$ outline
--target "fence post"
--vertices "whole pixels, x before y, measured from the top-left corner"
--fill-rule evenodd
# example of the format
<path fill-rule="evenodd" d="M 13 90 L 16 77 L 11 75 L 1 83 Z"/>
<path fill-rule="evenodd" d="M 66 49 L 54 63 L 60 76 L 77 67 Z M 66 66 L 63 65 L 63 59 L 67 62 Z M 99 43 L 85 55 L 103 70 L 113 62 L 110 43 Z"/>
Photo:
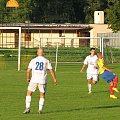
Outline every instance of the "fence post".
<path fill-rule="evenodd" d="M 39 48 L 41 48 L 41 37 L 39 43 Z"/>
<path fill-rule="evenodd" d="M 55 73 L 57 69 L 58 56 L 58 44 L 57 42 L 56 54 L 56 58 L 55 69 Z"/>
<path fill-rule="evenodd" d="M 20 71 L 20 68 L 21 64 L 20 66 L 21 62 L 21 27 L 19 27 L 19 36 L 18 49 L 18 71 Z"/>
<path fill-rule="evenodd" d="M 100 46 L 100 52 L 102 52 L 102 48 L 101 44 L 102 40 L 102 37 L 100 37 L 100 42 L 99 40 L 100 44 L 99 42 Z"/>
<path fill-rule="evenodd" d="M 101 51 L 104 58 L 104 39 L 103 36 L 101 41 L 102 43 L 101 47 L 102 45 L 102 50 Z"/>

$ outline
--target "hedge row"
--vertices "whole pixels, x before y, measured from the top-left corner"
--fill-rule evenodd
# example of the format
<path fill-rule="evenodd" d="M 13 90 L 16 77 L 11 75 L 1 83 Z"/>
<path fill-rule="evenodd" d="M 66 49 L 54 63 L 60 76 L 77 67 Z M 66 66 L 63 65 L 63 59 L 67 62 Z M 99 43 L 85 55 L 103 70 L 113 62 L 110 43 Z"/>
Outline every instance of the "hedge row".
<path fill-rule="evenodd" d="M 82 48 L 59 48 L 58 55 L 58 61 L 75 62 L 73 61 L 78 62 L 82 62 L 89 53 L 90 48 L 86 47 L 87 48 L 83 47 L 85 48 L 80 47 Z M 0 52 L 0 58 L 1 62 L 2 60 L 7 61 L 17 61 L 18 50 L 16 49 L 1 49 Z M 105 49 L 104 51 L 104 55 L 106 60 L 112 62 L 110 61 L 116 62 L 120 62 L 120 49 L 115 49 L 115 48 L 113 49 Z M 26 48 L 22 49 L 21 50 L 21 60 L 22 62 L 29 61 L 33 58 L 36 57 L 37 48 L 36 50 L 36 48 L 32 48 L 26 49 L 28 48 L 24 49 Z M 44 48 L 45 57 L 46 57 L 52 61 L 55 61 L 56 49 L 54 48 Z M 100 49 L 96 49 L 97 53 L 99 50 Z"/>

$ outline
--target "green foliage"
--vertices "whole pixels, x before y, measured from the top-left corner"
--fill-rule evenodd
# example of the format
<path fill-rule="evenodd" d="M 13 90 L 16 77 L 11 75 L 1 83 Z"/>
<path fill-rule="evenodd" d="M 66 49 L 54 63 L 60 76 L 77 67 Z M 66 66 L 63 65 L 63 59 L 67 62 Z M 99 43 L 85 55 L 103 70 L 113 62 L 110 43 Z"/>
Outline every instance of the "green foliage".
<path fill-rule="evenodd" d="M 103 1 L 102 3 L 101 0 L 97 1 L 89 0 L 51 0 L 19 0 L 20 8 L 16 9 L 12 8 L 3 11 L 4 14 L 3 19 L 4 17 L 3 22 L 24 22 L 30 20 L 31 22 L 42 23 L 54 23 L 52 22 L 59 23 L 63 23 L 67 22 L 74 23 L 93 23 L 93 14 L 95 10 L 97 10 L 102 6 L 102 8 L 104 8 L 102 5 L 103 5 Z M 5 0 L 4 2 L 4 10 L 5 8 Z M 105 0 L 104 1 L 105 4 Z"/>
<path fill-rule="evenodd" d="M 0 0 L 0 11 L 4 9 L 5 7 L 6 1 L 4 0 Z"/>
<path fill-rule="evenodd" d="M 58 0 L 51 0 L 53 1 L 49 0 L 45 1 L 41 0 L 37 1 L 35 0 L 33 1 L 32 2 L 33 10 L 31 16 L 32 21 L 35 22 L 51 23 L 54 22 L 62 23 L 67 22 L 75 22 L 75 14 L 73 6 L 73 1 L 71 0 L 68 1 L 68 0 L 63 1 L 63 0 L 62 1 Z"/>
<path fill-rule="evenodd" d="M 100 3 L 99 5 L 99 0 L 88 0 L 86 3 L 85 7 L 84 8 L 85 16 L 86 14 L 85 19 L 86 23 L 94 23 L 94 11 L 96 11 L 99 7 Z"/>
<path fill-rule="evenodd" d="M 107 19 L 109 26 L 114 32 L 120 31 L 120 0 L 108 0 L 108 8 L 106 10 L 107 16 L 106 20 Z"/>
<path fill-rule="evenodd" d="M 1 17 L 0 15 L 1 21 L 1 22 L 6 23 L 24 23 L 27 21 L 29 21 L 33 23 L 80 23 L 85 24 L 94 23 L 94 11 L 98 10 L 102 11 L 101 10 L 105 12 L 105 23 L 108 23 L 110 28 L 115 32 L 120 30 L 120 0 L 19 0 L 20 7 L 16 9 L 14 8 L 7 8 L 5 7 L 6 1 L 2 0 L 0 2 L 0 9 Z"/>
<path fill-rule="evenodd" d="M 89 51 L 90 49 L 89 47 L 73 48 L 69 47 L 63 48 L 64 47 L 59 47 L 58 54 L 58 62 L 83 62 L 85 58 L 85 57 L 89 55 Z M 111 63 L 120 63 L 120 59 L 119 55 L 120 53 L 120 49 L 118 48 L 112 48 L 106 47 L 108 48 L 104 49 L 104 57 L 106 61 L 106 62 Z M 4 61 L 17 61 L 18 59 L 18 50 L 16 49 L 3 49 L 5 50 L 0 50 L 0 55 L 4 55 L 5 56 L 1 56 L 0 58 L 1 62 L 4 58 Z M 33 58 L 37 56 L 37 50 L 36 48 L 32 48 L 26 49 L 28 48 L 22 48 L 21 51 L 21 60 L 22 64 L 26 64 L 25 63 L 30 61 Z M 56 48 L 44 48 L 44 56 L 49 59 L 52 61 L 50 62 L 55 62 L 56 60 Z M 96 52 L 99 52 L 99 49 L 96 48 Z"/>
<path fill-rule="evenodd" d="M 61 62 L 83 62 L 83 61 L 85 58 L 89 53 L 89 47 L 85 47 L 87 48 L 59 48 L 58 55 L 58 61 Z M 31 49 L 21 49 L 21 61 L 22 63 L 30 61 L 31 59 L 37 56 L 36 53 L 37 53 L 37 49 L 33 49 L 35 48 Z M 5 56 L 2 57 L 4 57 L 6 61 L 17 61 L 18 52 L 17 48 L 16 50 L 5 49 L 7 50 L 2 50 L 1 49 L 0 54 Z M 44 48 L 45 57 L 46 57 L 52 61 L 53 62 L 55 62 L 56 58 L 55 59 L 56 53 L 56 48 Z"/>

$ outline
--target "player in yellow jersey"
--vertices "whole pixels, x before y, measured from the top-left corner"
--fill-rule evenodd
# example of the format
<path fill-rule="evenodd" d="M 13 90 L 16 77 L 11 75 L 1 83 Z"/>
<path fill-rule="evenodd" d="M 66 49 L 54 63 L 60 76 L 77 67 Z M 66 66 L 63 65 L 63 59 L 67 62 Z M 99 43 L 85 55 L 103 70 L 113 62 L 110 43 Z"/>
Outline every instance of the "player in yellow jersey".
<path fill-rule="evenodd" d="M 110 98 L 116 99 L 118 98 L 114 95 L 114 91 L 119 92 L 117 88 L 118 78 L 112 71 L 113 70 L 108 69 L 105 64 L 102 53 L 100 51 L 98 54 L 97 52 L 98 61 L 97 59 L 97 63 L 96 61 L 98 67 L 100 76 L 107 82 L 110 84 Z"/>

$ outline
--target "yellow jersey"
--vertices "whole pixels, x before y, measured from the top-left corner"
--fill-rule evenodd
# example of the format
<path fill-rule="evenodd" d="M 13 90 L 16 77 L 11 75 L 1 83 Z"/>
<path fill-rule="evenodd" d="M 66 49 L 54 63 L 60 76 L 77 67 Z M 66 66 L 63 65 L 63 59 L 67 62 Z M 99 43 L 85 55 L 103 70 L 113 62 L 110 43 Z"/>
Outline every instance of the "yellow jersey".
<path fill-rule="evenodd" d="M 101 68 L 104 66 L 106 66 L 104 60 L 102 59 L 98 59 L 96 62 L 98 66 L 99 72 L 100 74 L 104 73 L 105 69 Z"/>

